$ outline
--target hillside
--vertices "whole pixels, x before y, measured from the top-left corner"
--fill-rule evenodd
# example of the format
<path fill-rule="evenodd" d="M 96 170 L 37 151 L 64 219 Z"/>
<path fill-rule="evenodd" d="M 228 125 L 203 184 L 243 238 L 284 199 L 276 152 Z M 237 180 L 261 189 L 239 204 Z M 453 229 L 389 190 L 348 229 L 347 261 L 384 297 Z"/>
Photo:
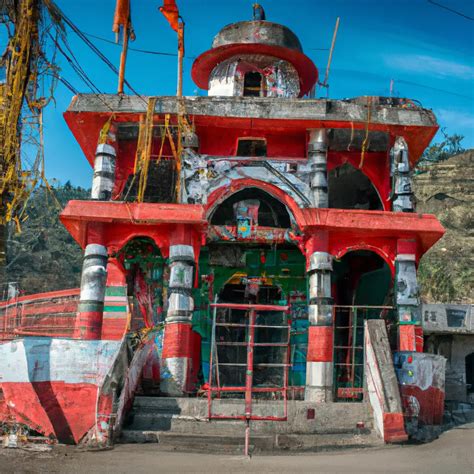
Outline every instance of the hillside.
<path fill-rule="evenodd" d="M 90 191 L 68 184 L 55 187 L 53 191 L 57 201 L 53 197 L 50 191 L 43 187 L 38 188 L 30 198 L 27 208 L 28 219 L 22 224 L 21 233 L 16 233 L 14 227 L 10 225 L 7 243 L 7 277 L 9 282 L 18 282 L 20 290 L 26 294 L 70 288 L 79 286 L 82 263 L 82 252 L 80 248 L 61 224 L 58 217 L 60 211 L 70 199 L 89 199 Z"/>
<path fill-rule="evenodd" d="M 474 150 L 470 150 L 463 153 L 427 167 L 427 171 L 415 176 L 414 181 L 418 212 L 435 214 L 446 229 L 446 233 L 440 241 L 422 258 L 419 270 L 419 278 L 421 286 L 423 300 L 429 302 L 453 302 L 474 303 L 474 210 L 473 206 L 474 190 Z"/>

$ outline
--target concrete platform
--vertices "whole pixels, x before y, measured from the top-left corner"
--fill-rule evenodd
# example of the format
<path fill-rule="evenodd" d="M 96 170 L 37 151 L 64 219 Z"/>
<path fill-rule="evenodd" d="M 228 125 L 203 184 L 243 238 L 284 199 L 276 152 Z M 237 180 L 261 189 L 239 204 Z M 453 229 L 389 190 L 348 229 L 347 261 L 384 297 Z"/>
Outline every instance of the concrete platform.
<path fill-rule="evenodd" d="M 245 431 L 245 422 L 238 420 L 211 420 L 207 418 L 208 410 L 207 399 L 187 398 L 136 397 L 133 408 L 121 434 L 120 443 L 159 443 L 159 449 L 170 451 L 211 452 L 238 454 L 243 450 Z M 372 416 L 366 403 L 326 403 L 322 404 L 300 401 L 288 401 L 288 421 L 251 421 L 251 451 L 255 453 L 259 452 L 286 451 L 324 451 L 352 447 L 371 447 L 384 444 L 372 428 Z M 254 413 L 277 416 L 282 412 L 283 403 L 279 401 L 267 401 L 254 402 Z M 218 407 L 219 413 L 238 414 L 243 406 L 242 400 L 220 400 Z M 311 410 L 314 410 L 314 419 L 311 419 Z"/>

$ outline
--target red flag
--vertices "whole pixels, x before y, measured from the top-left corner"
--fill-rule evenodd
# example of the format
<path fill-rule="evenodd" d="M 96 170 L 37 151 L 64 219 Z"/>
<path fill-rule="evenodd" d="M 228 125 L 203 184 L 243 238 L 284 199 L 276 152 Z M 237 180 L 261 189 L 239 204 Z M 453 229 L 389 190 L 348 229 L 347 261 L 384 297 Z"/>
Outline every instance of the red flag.
<path fill-rule="evenodd" d="M 177 5 L 175 0 L 164 0 L 164 3 L 162 7 L 160 7 L 160 11 L 165 17 L 174 31 L 178 32 L 178 25 L 179 13 Z"/>

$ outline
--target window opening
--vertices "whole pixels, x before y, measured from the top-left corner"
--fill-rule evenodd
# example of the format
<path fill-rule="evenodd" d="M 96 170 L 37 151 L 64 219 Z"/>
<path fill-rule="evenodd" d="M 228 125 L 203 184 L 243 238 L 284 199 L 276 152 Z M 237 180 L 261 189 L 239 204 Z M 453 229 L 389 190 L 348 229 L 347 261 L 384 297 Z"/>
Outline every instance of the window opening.
<path fill-rule="evenodd" d="M 244 91 L 243 95 L 247 97 L 260 97 L 262 88 L 262 75 L 257 72 L 247 72 L 244 77 Z"/>
<path fill-rule="evenodd" d="M 237 151 L 237 156 L 254 157 L 263 157 L 267 156 L 267 145 L 265 139 L 255 139 L 239 138 L 238 142 Z"/>

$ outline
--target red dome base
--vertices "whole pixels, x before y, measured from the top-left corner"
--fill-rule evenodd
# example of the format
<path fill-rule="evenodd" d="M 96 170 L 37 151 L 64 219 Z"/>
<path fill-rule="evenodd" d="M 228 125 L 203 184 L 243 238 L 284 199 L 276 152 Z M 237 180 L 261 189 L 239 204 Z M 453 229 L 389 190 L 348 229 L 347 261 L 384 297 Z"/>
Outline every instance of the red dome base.
<path fill-rule="evenodd" d="M 235 56 L 247 54 L 263 55 L 275 57 L 287 61 L 293 65 L 297 71 L 300 79 L 300 98 L 309 92 L 318 79 L 318 72 L 316 67 L 310 58 L 297 50 L 275 45 L 248 43 L 236 43 L 216 47 L 209 50 L 197 57 L 192 66 L 192 77 L 195 83 L 202 89 L 208 90 L 209 77 L 215 66 L 227 59 Z"/>

